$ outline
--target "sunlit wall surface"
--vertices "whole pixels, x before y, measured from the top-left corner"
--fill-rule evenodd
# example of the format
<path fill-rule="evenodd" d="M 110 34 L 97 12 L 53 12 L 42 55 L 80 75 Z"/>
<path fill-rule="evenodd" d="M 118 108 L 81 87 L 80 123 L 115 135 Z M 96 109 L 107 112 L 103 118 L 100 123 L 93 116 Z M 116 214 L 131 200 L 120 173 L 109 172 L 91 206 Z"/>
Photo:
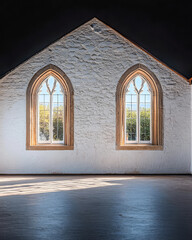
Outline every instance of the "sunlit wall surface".
<path fill-rule="evenodd" d="M 93 19 L 70 34 L 62 38 L 24 63 L 0 80 L 0 173 L 123 173 L 189 173 L 191 161 L 191 86 L 181 77 L 157 61 L 145 52 L 135 46 L 110 28 L 97 20 Z M 26 92 L 28 85 L 34 74 L 49 64 L 53 64 L 62 70 L 71 81 L 74 91 L 74 150 L 26 150 Z M 116 150 L 116 88 L 119 80 L 125 72 L 136 64 L 142 64 L 155 74 L 161 85 L 163 92 L 163 150 Z M 49 93 L 45 90 L 39 93 L 39 113 L 40 117 L 39 126 L 39 141 L 63 141 L 64 137 L 60 117 L 63 113 L 60 97 L 65 97 L 56 86 L 52 101 L 52 111 L 49 111 L 51 104 Z M 138 95 L 133 90 L 132 102 L 127 98 L 127 104 L 132 104 L 132 119 L 130 120 L 131 111 L 128 109 L 127 122 L 127 130 L 126 138 L 131 140 L 150 141 L 150 102 L 150 87 L 144 84 L 143 90 L 140 94 L 140 103 L 138 107 L 140 112 L 140 135 L 134 127 L 135 121 L 137 98 L 133 99 Z M 41 88 L 47 88 L 45 81 Z M 57 100 L 56 94 L 60 95 Z M 50 80 L 48 84 L 53 85 Z M 53 130 L 50 131 L 50 124 Z M 45 98 L 40 94 L 45 94 Z M 48 115 L 52 114 L 52 119 Z M 130 122 L 134 122 L 131 127 Z M 130 109 L 131 105 L 126 108 Z"/>

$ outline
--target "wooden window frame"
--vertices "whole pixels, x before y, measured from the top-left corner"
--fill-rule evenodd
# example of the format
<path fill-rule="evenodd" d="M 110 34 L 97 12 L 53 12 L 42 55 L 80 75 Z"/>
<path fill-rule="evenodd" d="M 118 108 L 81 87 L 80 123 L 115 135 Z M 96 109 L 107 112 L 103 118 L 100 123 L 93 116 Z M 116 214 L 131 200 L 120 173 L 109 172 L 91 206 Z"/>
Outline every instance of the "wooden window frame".
<path fill-rule="evenodd" d="M 29 150 L 74 150 L 74 92 L 73 87 L 69 79 L 63 71 L 59 68 L 51 64 L 41 69 L 34 75 L 29 83 L 26 94 L 26 100 L 27 98 L 26 105 L 26 149 Z M 64 103 L 64 133 L 65 135 L 64 140 L 65 140 L 64 144 L 46 144 L 37 143 L 37 92 L 41 84 L 50 74 L 57 79 L 61 85 L 64 90 L 65 94 L 64 93 L 65 98 Z"/>
<path fill-rule="evenodd" d="M 148 68 L 141 64 L 136 64 L 130 68 L 123 74 L 118 83 L 116 91 L 116 149 L 119 150 L 163 150 L 163 94 L 161 86 L 157 78 Z M 152 142 L 148 144 L 134 143 L 125 143 L 125 99 L 126 89 L 128 84 L 133 78 L 138 75 L 143 76 L 150 85 L 152 90 L 151 115 L 152 123 Z"/>

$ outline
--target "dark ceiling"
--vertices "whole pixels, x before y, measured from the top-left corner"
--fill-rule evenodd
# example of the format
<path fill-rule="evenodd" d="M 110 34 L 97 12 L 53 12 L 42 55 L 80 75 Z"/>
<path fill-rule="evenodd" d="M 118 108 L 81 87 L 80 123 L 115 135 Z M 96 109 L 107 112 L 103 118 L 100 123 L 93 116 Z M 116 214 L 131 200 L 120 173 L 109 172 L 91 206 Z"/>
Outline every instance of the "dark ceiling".
<path fill-rule="evenodd" d="M 8 1 L 1 1 L 0 14 L 1 39 L 0 52 L 0 77 L 1 77 L 27 59 L 64 35 L 94 17 L 96 17 L 119 32 L 127 38 L 136 43 L 175 70 L 188 78 L 192 77 L 192 41 L 191 37 L 192 25 L 192 5 L 191 1 L 161 1 L 157 0 L 151 1 L 134 1 L 124 0 L 106 2 L 101 0 L 85 2 L 81 1 L 76 2 L 71 0 L 37 1 Z"/>

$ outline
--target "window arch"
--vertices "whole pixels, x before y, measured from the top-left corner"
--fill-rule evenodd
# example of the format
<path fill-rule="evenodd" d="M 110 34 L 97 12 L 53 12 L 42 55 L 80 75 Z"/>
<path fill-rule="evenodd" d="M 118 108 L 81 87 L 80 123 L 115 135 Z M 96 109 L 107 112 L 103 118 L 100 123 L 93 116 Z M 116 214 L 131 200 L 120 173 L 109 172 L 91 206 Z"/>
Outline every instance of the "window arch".
<path fill-rule="evenodd" d="M 138 150 L 158 150 L 162 149 L 163 143 L 163 99 L 162 90 L 159 82 L 155 75 L 142 64 L 137 64 L 126 71 L 121 78 L 117 86 L 116 97 L 116 141 L 117 149 Z"/>
<path fill-rule="evenodd" d="M 33 77 L 30 82 L 27 89 L 27 101 L 26 112 L 27 116 L 26 129 L 26 145 L 27 149 L 36 150 L 60 150 L 64 149 L 68 150 L 73 149 L 74 143 L 74 106 L 73 97 L 74 93 L 72 85 L 69 79 L 62 70 L 55 66 L 50 64 L 37 72 Z"/>

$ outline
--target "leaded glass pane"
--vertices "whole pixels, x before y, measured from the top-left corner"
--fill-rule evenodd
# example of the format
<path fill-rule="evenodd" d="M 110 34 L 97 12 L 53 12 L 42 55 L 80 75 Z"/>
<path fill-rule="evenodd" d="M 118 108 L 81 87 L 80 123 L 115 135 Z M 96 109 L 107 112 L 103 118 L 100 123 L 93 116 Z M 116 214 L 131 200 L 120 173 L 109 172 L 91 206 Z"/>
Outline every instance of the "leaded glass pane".
<path fill-rule="evenodd" d="M 49 125 L 50 103 L 50 96 L 45 82 L 44 81 L 40 88 L 38 94 L 38 122 L 39 120 L 38 127 L 38 136 L 39 142 L 49 142 L 50 138 L 49 129 Z"/>
<path fill-rule="evenodd" d="M 64 120 L 64 96 L 60 85 L 58 81 L 56 84 L 56 87 L 53 96 L 53 141 L 59 142 L 63 142 L 64 140 L 63 132 Z"/>
<path fill-rule="evenodd" d="M 55 86 L 54 85 L 56 80 L 55 79 L 53 76 L 50 76 L 47 81 L 48 86 L 50 90 L 50 92 L 53 92 Z"/>
<path fill-rule="evenodd" d="M 39 137 L 40 141 L 45 142 L 49 141 L 50 137 L 49 132 L 49 111 L 40 111 L 40 115 L 39 119 L 40 117 L 39 122 L 40 120 L 39 127 L 40 127 L 39 132 Z"/>
<path fill-rule="evenodd" d="M 142 80 L 140 76 L 138 76 L 134 79 L 136 90 L 139 92 L 141 90 L 143 81 Z"/>
<path fill-rule="evenodd" d="M 38 142 L 41 143 L 51 143 L 55 142 L 57 143 L 64 142 L 64 94 L 62 90 L 62 88 L 59 82 L 52 76 L 50 76 L 42 83 L 39 89 L 38 94 Z"/>
<path fill-rule="evenodd" d="M 136 131 L 137 115 L 137 94 L 134 89 L 133 83 L 131 83 L 128 88 L 127 90 L 126 97 L 126 133 L 126 142 L 129 141 L 136 141 L 137 139 Z"/>
<path fill-rule="evenodd" d="M 151 121 L 151 95 L 149 89 L 149 88 L 146 82 L 145 82 L 141 93 L 140 94 L 140 141 L 148 142 L 151 140 L 150 137 L 151 133 L 150 135 L 151 127 L 150 129 Z"/>
<path fill-rule="evenodd" d="M 148 84 L 144 78 L 140 76 L 138 76 L 133 79 L 132 79 L 127 88 L 125 99 L 125 130 L 126 134 L 125 139 L 126 137 L 125 142 L 137 142 L 135 143 L 144 142 L 148 142 L 148 144 L 151 140 L 151 93 L 150 88 Z"/>
<path fill-rule="evenodd" d="M 54 111 L 53 114 L 53 140 L 56 141 L 63 141 L 63 115 L 62 111 Z"/>

